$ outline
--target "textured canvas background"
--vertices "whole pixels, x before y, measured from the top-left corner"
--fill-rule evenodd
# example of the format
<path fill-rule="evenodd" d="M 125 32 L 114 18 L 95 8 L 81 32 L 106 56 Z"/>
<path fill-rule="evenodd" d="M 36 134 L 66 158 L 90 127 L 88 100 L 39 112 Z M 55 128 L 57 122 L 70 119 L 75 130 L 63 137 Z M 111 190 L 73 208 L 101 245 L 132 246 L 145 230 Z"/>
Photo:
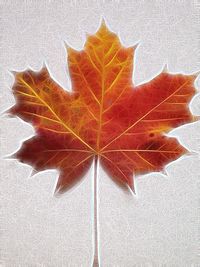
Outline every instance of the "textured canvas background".
<path fill-rule="evenodd" d="M 99 25 L 101 14 L 105 17 L 111 29 L 119 34 L 124 45 L 128 46 L 140 41 L 140 45 L 137 51 L 133 78 L 137 84 L 148 80 L 159 73 L 164 63 L 168 63 L 170 72 L 180 72 L 191 73 L 200 69 L 199 45 L 200 9 L 197 1 L 82 1 L 46 1 L 0 0 L 1 17 L 0 66 L 0 108 L 2 112 L 15 102 L 10 89 L 14 81 L 8 70 L 24 70 L 30 67 L 37 71 L 45 60 L 52 75 L 64 88 L 70 88 L 70 81 L 66 71 L 66 54 L 63 42 L 64 40 L 77 49 L 81 49 L 85 39 L 85 32 L 94 33 Z M 136 177 L 136 186 L 137 198 L 126 194 L 112 182 L 101 169 L 99 178 L 100 224 L 100 238 L 101 264 L 105 267 L 151 267 L 161 266 L 172 267 L 195 267 L 200 266 L 198 262 L 198 197 L 199 191 L 198 182 L 200 175 L 199 154 L 182 158 L 166 166 L 167 176 L 157 173 Z M 4 267 L 55 267 L 90 266 L 92 257 L 92 203 L 91 199 L 92 189 L 92 169 L 86 176 L 82 183 L 73 190 L 59 198 L 52 196 L 57 176 L 57 171 L 47 171 L 28 179 L 32 168 L 12 160 L 5 160 L 1 157 L 18 149 L 22 141 L 34 134 L 33 128 L 19 119 L 9 119 L 1 116 L 0 174 L 1 178 L 1 248 L 0 265 Z M 200 152 L 200 122 L 177 128 L 170 134 L 178 137 L 179 141 L 190 150 Z M 200 114 L 200 96 L 196 95 L 190 106 L 194 114 Z M 200 87 L 200 82 L 196 81 L 196 87 Z"/>

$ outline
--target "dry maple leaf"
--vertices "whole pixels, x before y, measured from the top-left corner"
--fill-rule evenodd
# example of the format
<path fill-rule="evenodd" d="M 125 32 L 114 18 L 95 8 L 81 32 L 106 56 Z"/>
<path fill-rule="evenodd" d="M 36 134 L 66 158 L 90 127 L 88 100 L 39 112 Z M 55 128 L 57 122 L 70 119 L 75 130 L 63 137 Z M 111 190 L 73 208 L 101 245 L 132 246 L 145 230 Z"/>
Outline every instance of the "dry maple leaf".
<path fill-rule="evenodd" d="M 38 73 L 30 70 L 16 74 L 13 89 L 17 104 L 11 108 L 10 113 L 19 116 L 24 120 L 32 123 L 36 131 L 35 136 L 25 142 L 16 154 L 18 159 L 33 166 L 35 170 L 40 171 L 52 168 L 58 169 L 60 174 L 57 184 L 56 191 L 63 192 L 77 182 L 89 168 L 95 158 L 95 167 L 98 160 L 104 169 L 114 181 L 131 188 L 134 192 L 133 175 L 155 171 L 161 171 L 166 164 L 178 158 L 186 152 L 185 148 L 180 145 L 177 139 L 164 135 L 173 128 L 196 119 L 189 110 L 188 104 L 195 93 L 194 82 L 196 75 L 171 74 L 163 72 L 149 82 L 135 87 L 132 81 L 134 51 L 136 47 L 123 48 L 117 35 L 110 31 L 103 22 L 96 34 L 88 37 L 83 50 L 77 51 L 68 47 L 68 62 L 72 85 L 72 92 L 65 91 L 51 78 L 46 67 L 42 68 Z"/>

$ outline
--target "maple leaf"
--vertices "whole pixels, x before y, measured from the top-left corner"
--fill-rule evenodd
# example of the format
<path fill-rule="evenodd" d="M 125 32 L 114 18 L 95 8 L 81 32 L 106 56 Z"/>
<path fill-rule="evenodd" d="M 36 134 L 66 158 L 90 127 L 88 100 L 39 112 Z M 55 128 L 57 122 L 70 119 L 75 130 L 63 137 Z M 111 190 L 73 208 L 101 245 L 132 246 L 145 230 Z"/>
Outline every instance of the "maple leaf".
<path fill-rule="evenodd" d="M 13 90 L 17 103 L 9 112 L 18 116 L 24 120 L 32 123 L 36 131 L 36 136 L 24 142 L 20 150 L 15 155 L 21 161 L 32 165 L 35 170 L 40 171 L 56 167 L 60 172 L 56 190 L 62 192 L 69 188 L 80 179 L 89 168 L 94 158 L 98 157 L 101 164 L 107 173 L 116 181 L 123 185 L 127 185 L 134 191 L 133 175 L 153 171 L 160 171 L 169 162 L 176 159 L 185 153 L 186 149 L 181 146 L 176 139 L 165 136 L 168 131 L 184 123 L 194 121 L 195 117 L 189 111 L 188 104 L 195 92 L 194 83 L 195 75 L 170 74 L 163 72 L 149 82 L 135 87 L 132 81 L 134 47 L 126 48 L 122 46 L 118 37 L 106 27 L 104 21 L 96 34 L 88 37 L 83 51 L 77 51 L 68 47 L 68 62 L 73 92 L 68 92 L 62 89 L 50 76 L 46 66 L 37 73 L 30 70 L 16 74 Z"/>
<path fill-rule="evenodd" d="M 167 137 L 166 133 L 172 129 L 183 124 L 197 120 L 190 112 L 188 105 L 195 93 L 194 82 L 196 75 L 171 74 L 163 71 L 156 77 L 149 82 L 135 87 L 132 81 L 133 59 L 136 46 L 127 48 L 122 46 L 118 37 L 106 27 L 103 21 L 95 35 L 89 36 L 82 51 L 77 51 L 71 48 L 67 48 L 68 54 L 68 63 L 72 84 L 72 92 L 67 91 L 60 87 L 51 77 L 45 66 L 38 72 L 29 70 L 15 74 L 15 82 L 13 86 L 13 92 L 17 102 L 10 110 L 11 114 L 19 116 L 24 120 L 32 123 L 36 131 L 35 136 L 24 142 L 22 146 L 15 156 L 21 161 L 30 164 L 37 171 L 54 168 L 60 172 L 55 192 L 64 192 L 80 180 L 90 167 L 94 160 L 95 168 L 94 179 L 96 184 L 97 166 L 98 161 L 112 179 L 121 185 L 134 189 L 133 177 L 138 174 L 162 170 L 166 164 L 182 156 L 187 150 L 179 144 L 176 138 Z M 96 227 L 95 231 L 96 257 L 94 261 L 94 266 L 98 265 L 97 247 L 98 239 Z M 97 215 L 95 206 L 95 224 L 97 228 Z"/>

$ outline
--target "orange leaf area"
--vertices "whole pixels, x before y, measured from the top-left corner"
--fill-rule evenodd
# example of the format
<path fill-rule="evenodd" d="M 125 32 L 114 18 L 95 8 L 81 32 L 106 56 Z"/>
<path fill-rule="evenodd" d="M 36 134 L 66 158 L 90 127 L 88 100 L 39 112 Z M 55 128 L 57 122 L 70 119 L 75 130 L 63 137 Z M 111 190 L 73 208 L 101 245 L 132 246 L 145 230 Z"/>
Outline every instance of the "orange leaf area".
<path fill-rule="evenodd" d="M 17 103 L 11 108 L 10 113 L 18 116 L 24 120 L 32 123 L 36 132 L 35 136 L 23 143 L 16 156 L 20 161 L 30 164 L 37 171 L 54 168 L 59 170 L 60 174 L 57 185 L 56 191 L 62 192 L 68 189 L 81 179 L 97 156 L 104 169 L 114 181 L 134 190 L 133 175 L 155 171 L 161 171 L 167 163 L 178 158 L 187 151 L 175 138 L 166 137 L 165 133 L 177 126 L 196 120 L 189 110 L 188 105 L 195 93 L 194 82 L 196 75 L 171 74 L 163 72 L 149 82 L 135 87 L 132 81 L 133 59 L 136 47 L 123 48 L 117 35 L 110 31 L 103 22 L 96 34 L 88 37 L 83 50 L 77 51 L 68 47 L 68 62 L 72 85 L 72 92 L 62 89 L 50 76 L 46 66 L 37 73 L 30 70 L 16 74 L 13 90 Z"/>

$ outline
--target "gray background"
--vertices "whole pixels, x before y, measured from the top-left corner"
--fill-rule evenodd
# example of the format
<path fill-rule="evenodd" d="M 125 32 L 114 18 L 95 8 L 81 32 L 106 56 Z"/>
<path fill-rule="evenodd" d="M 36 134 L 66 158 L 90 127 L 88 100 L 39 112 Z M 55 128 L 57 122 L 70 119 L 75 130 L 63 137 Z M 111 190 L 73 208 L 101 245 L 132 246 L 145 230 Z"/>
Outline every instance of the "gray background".
<path fill-rule="evenodd" d="M 13 78 L 7 70 L 24 70 L 30 67 L 37 71 L 45 60 L 52 75 L 64 88 L 70 89 L 70 81 L 66 71 L 66 53 L 63 42 L 64 40 L 77 49 L 81 49 L 85 40 L 85 32 L 95 33 L 103 14 L 111 29 L 119 34 L 124 45 L 128 46 L 140 41 L 140 45 L 136 53 L 134 81 L 138 84 L 150 79 L 160 72 L 164 63 L 168 63 L 169 72 L 177 72 L 192 73 L 200 69 L 199 43 L 200 11 L 200 4 L 196 1 L 81 1 L 22 1 L 1 0 L 0 87 L 0 106 L 1 112 L 14 104 L 14 99 L 11 93 Z M 82 183 L 71 191 L 57 199 L 53 195 L 57 175 L 57 171 L 47 171 L 30 178 L 31 167 L 12 160 L 3 160 L 3 156 L 17 150 L 22 141 L 34 134 L 33 128 L 19 119 L 11 119 L 0 117 L 1 143 L 0 148 L 1 191 L 1 267 L 39 267 L 90 266 L 92 257 L 92 168 Z M 198 206 L 199 154 L 184 157 L 166 166 L 167 176 L 159 173 L 153 173 L 136 178 L 136 197 L 126 194 L 112 182 L 101 169 L 99 174 L 100 228 L 100 245 L 102 266 L 131 267 L 152 266 L 181 267 L 198 266 Z M 178 128 L 169 134 L 178 137 L 180 142 L 190 150 L 200 152 L 200 123 L 196 122 Z M 190 106 L 193 114 L 200 114 L 200 96 L 196 95 Z M 200 87 L 200 83 L 197 79 L 196 88 Z"/>

